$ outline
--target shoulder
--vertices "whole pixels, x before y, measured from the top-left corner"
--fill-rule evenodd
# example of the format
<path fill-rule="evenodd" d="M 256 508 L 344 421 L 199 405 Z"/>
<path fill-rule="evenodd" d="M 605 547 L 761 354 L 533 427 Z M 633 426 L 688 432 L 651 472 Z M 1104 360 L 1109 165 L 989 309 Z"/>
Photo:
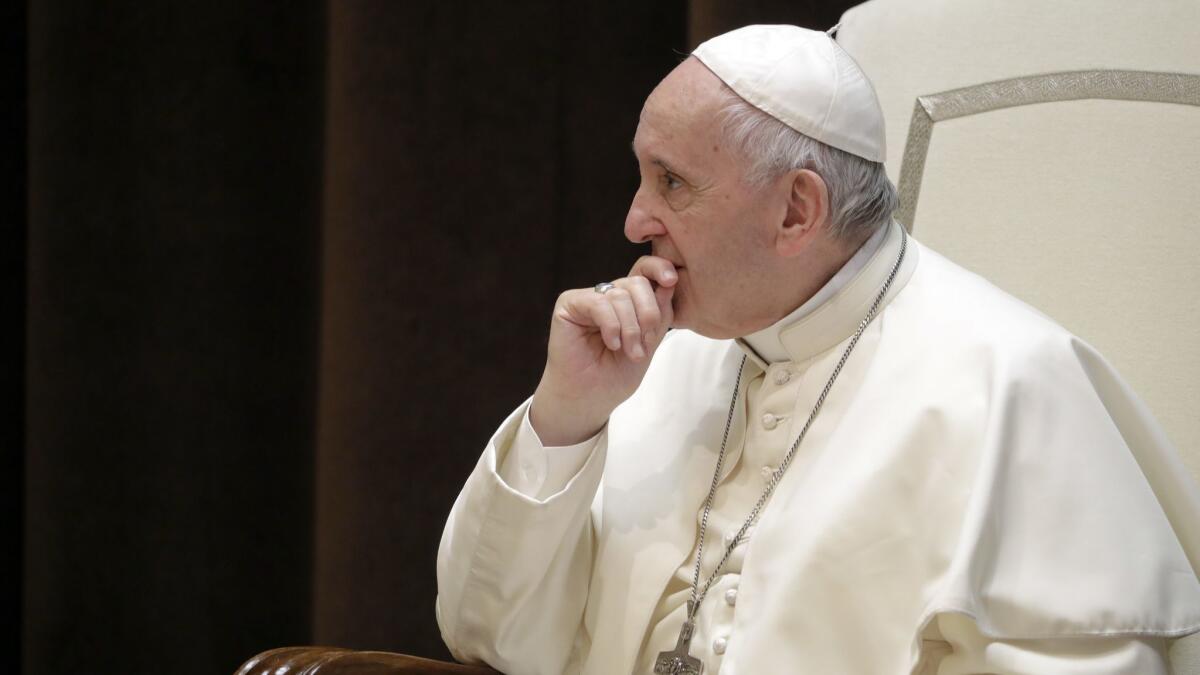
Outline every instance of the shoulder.
<path fill-rule="evenodd" d="M 1174 634 L 1200 626 L 1200 588 L 1189 564 L 1198 539 L 1182 540 L 1173 523 L 1193 522 L 1197 514 L 1195 488 L 1179 485 L 1172 477 L 1180 466 L 1156 423 L 1116 372 L 1090 345 L 1038 310 L 928 249 L 923 249 L 920 267 L 886 316 L 892 321 L 893 360 L 926 381 L 917 403 L 936 400 L 940 432 L 956 430 L 955 442 L 940 444 L 947 456 L 963 458 L 961 524 L 956 530 L 960 539 L 941 598 L 945 607 L 970 615 L 989 636 L 1057 637 L 1101 634 Z"/>
<path fill-rule="evenodd" d="M 1062 359 L 1075 360 L 1080 339 L 1049 316 L 978 275 L 960 266 L 934 251 L 918 244 L 921 248 L 921 264 L 909 285 L 897 299 L 896 318 L 905 330 L 918 334 L 923 345 L 940 360 L 970 359 L 976 362 L 981 358 L 992 364 L 1014 367 L 1027 366 Z"/>

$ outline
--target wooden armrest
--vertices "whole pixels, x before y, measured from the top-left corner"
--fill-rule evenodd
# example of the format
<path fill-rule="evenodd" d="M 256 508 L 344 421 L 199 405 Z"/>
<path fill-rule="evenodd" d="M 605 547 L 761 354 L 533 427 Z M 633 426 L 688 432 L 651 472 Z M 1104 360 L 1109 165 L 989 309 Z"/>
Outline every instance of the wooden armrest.
<path fill-rule="evenodd" d="M 480 675 L 499 675 L 497 671 L 486 667 L 448 663 L 394 653 L 371 651 L 357 651 L 337 648 L 309 646 L 273 649 L 253 657 L 239 668 L 236 675 Z"/>

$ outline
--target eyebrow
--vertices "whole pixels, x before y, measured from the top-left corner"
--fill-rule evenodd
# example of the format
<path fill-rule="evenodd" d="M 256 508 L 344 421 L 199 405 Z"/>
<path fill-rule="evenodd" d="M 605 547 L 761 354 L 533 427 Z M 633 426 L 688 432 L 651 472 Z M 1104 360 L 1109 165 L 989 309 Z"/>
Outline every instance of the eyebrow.
<path fill-rule="evenodd" d="M 685 175 L 668 165 L 663 161 L 658 159 L 654 159 L 650 162 L 658 166 L 668 173 L 676 176 L 686 181 Z"/>
<path fill-rule="evenodd" d="M 686 179 L 685 175 L 668 164 L 666 160 L 652 156 L 649 160 L 651 164 L 657 165 L 665 171 L 678 176 L 678 177 Z M 635 158 L 637 158 L 637 154 L 635 141 L 631 141 L 630 148 Z"/>

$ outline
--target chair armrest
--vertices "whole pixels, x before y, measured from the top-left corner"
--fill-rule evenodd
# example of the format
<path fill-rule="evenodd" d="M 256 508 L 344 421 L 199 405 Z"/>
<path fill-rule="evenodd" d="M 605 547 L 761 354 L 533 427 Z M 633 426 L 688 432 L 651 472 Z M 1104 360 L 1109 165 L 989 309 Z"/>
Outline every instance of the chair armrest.
<path fill-rule="evenodd" d="M 358 651 L 327 647 L 289 647 L 269 650 L 250 659 L 237 670 L 236 675 L 484 675 L 499 675 L 498 671 L 485 667 L 442 662 L 400 654 L 374 651 Z"/>

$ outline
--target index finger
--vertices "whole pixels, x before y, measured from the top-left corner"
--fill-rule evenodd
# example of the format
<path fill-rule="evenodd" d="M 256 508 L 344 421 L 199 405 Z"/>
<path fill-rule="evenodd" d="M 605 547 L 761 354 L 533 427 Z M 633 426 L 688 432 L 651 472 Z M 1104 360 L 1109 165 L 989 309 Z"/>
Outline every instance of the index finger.
<path fill-rule="evenodd" d="M 647 278 L 661 286 L 672 287 L 678 282 L 678 274 L 674 264 L 667 259 L 655 256 L 642 256 L 636 261 L 628 276 L 642 276 Z"/>

